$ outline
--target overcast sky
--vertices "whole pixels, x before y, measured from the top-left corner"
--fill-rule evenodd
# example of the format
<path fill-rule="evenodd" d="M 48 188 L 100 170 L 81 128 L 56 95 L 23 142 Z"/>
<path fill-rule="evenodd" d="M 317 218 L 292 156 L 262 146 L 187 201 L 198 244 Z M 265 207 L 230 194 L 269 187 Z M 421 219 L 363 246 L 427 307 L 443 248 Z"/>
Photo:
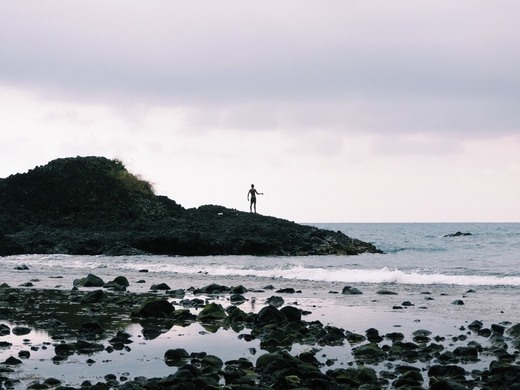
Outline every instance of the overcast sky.
<path fill-rule="evenodd" d="M 153 183 L 158 194 L 166 195 L 187 208 L 213 203 L 248 211 L 247 192 L 252 182 L 264 195 L 258 199 L 258 212 L 300 222 L 520 222 L 520 2 L 515 0 L 355 1 L 241 1 L 122 1 L 35 1 L 1 0 L 0 5 L 0 178 L 23 172 L 61 157 L 95 155 L 121 159 L 130 171 Z"/>

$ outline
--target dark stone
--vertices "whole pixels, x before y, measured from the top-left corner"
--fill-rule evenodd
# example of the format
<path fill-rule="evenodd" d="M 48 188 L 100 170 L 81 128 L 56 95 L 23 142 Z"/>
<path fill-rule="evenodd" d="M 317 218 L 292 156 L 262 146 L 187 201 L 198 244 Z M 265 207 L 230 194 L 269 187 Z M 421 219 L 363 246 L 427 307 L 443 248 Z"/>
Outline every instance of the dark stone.
<path fill-rule="evenodd" d="M 462 232 L 458 231 L 455 233 L 447 234 L 442 237 L 456 237 L 467 236 L 471 236 L 472 234 L 468 232 Z"/>
<path fill-rule="evenodd" d="M 5 336 L 10 334 L 11 332 L 11 330 L 9 326 L 5 324 L 0 324 L 0 336 Z"/>
<path fill-rule="evenodd" d="M 342 291 L 342 294 L 349 295 L 358 295 L 363 294 L 360 290 L 354 287 L 349 286 L 345 286 Z"/>
<path fill-rule="evenodd" d="M 421 388 L 424 381 L 424 379 L 421 372 L 412 368 L 411 370 L 405 370 L 401 376 L 395 381 L 393 383 L 394 388 L 406 388 L 406 386 L 410 387 L 414 387 Z"/>
<path fill-rule="evenodd" d="M 248 314 L 239 308 L 235 306 L 230 306 L 224 310 L 226 310 L 228 317 L 228 318 L 232 323 L 243 322 L 247 321 L 249 317 Z"/>
<path fill-rule="evenodd" d="M 454 381 L 442 379 L 443 380 L 433 381 L 433 382 L 429 388 L 431 390 L 467 390 L 469 387 L 463 384 L 460 384 Z"/>
<path fill-rule="evenodd" d="M 86 278 L 77 279 L 73 281 L 73 286 L 76 287 L 103 287 L 105 283 L 102 279 L 92 274 L 88 274 Z"/>
<path fill-rule="evenodd" d="M 197 321 L 202 323 L 207 322 L 219 321 L 227 318 L 227 314 L 222 305 L 212 302 L 205 306 L 197 316 Z"/>
<path fill-rule="evenodd" d="M 114 291 L 118 291 L 123 292 L 121 291 L 126 291 L 126 286 L 120 284 L 114 281 L 110 281 L 110 282 L 105 283 L 103 287 L 106 289 Z"/>
<path fill-rule="evenodd" d="M 285 289 L 280 289 L 275 292 L 277 293 L 283 293 L 294 294 L 296 292 L 294 288 L 283 288 Z"/>
<path fill-rule="evenodd" d="M 41 254 L 62 253 L 76 255 L 134 255 L 145 254 L 193 256 L 204 255 L 352 255 L 363 253 L 383 253 L 373 245 L 351 238 L 341 233 L 248 212 L 243 212 L 215 205 L 207 205 L 196 208 L 186 209 L 167 197 L 155 195 L 151 184 L 129 172 L 121 162 L 100 157 L 89 156 L 57 159 L 22 174 L 16 174 L 0 179 L 0 256 L 37 253 Z"/>
<path fill-rule="evenodd" d="M 520 382 L 520 366 L 512 365 L 507 365 L 505 366 L 492 366 L 489 370 L 482 372 L 482 378 L 486 384 L 488 384 L 489 388 L 498 389 L 512 389 L 515 384 L 517 387 Z"/>
<path fill-rule="evenodd" d="M 230 288 L 226 286 L 216 284 L 212 284 L 208 285 L 199 289 L 195 289 L 193 290 L 193 294 L 211 294 L 216 295 L 224 293 L 228 293 L 230 290 Z"/>
<path fill-rule="evenodd" d="M 169 349 L 165 352 L 164 357 L 165 360 L 167 365 L 172 366 L 176 366 L 181 365 L 183 361 L 187 360 L 190 356 L 186 350 L 181 348 L 178 348 L 174 349 Z"/>
<path fill-rule="evenodd" d="M 45 379 L 44 383 L 51 386 L 55 387 L 61 384 L 62 382 L 60 380 L 50 377 L 52 378 L 49 378 Z"/>
<path fill-rule="evenodd" d="M 464 302 L 463 301 L 459 299 L 460 300 L 456 300 L 451 303 L 451 304 L 456 305 L 464 305 Z"/>
<path fill-rule="evenodd" d="M 492 324 L 491 327 L 491 331 L 492 329 L 493 333 L 500 335 L 504 334 L 506 328 L 505 327 L 505 326 L 498 324 Z"/>
<path fill-rule="evenodd" d="M 239 305 L 245 302 L 246 300 L 246 299 L 243 295 L 239 294 L 234 294 L 230 296 L 230 301 L 232 304 Z"/>
<path fill-rule="evenodd" d="M 94 334 L 102 334 L 106 331 L 102 323 L 98 321 L 93 321 L 91 322 L 86 322 L 81 324 L 79 330 L 77 330 L 81 333 Z"/>
<path fill-rule="evenodd" d="M 280 311 L 286 318 L 289 322 L 301 321 L 302 315 L 301 310 L 295 307 L 291 306 L 285 306 L 280 309 Z"/>
<path fill-rule="evenodd" d="M 209 367 L 213 370 L 211 371 L 217 372 L 221 370 L 224 364 L 222 360 L 218 357 L 213 355 L 206 355 L 201 359 L 201 363 L 205 368 L 205 372 L 207 372 Z"/>
<path fill-rule="evenodd" d="M 478 358 L 478 352 L 476 348 L 474 347 L 464 347 L 460 346 L 456 348 L 455 348 L 453 352 L 454 355 L 464 360 L 476 361 Z"/>
<path fill-rule="evenodd" d="M 418 343 L 426 343 L 430 341 L 430 337 L 432 333 L 431 331 L 424 329 L 420 329 L 413 332 L 413 336 L 414 336 L 413 340 Z"/>
<path fill-rule="evenodd" d="M 55 346 L 55 350 L 54 351 L 57 356 L 64 356 L 73 355 L 75 352 L 75 347 L 73 344 L 69 343 L 60 343 Z"/>
<path fill-rule="evenodd" d="M 179 302 L 183 307 L 192 308 L 200 308 L 204 307 L 205 303 L 204 300 L 197 298 L 193 299 L 184 299 Z"/>
<path fill-rule="evenodd" d="M 18 357 L 23 358 L 21 359 L 26 359 L 30 358 L 31 354 L 30 351 L 23 350 L 18 353 Z"/>
<path fill-rule="evenodd" d="M 518 323 L 514 325 L 507 329 L 506 334 L 515 339 L 520 339 L 520 323 Z"/>
<path fill-rule="evenodd" d="M 384 361 L 386 358 L 386 353 L 376 344 L 370 343 L 372 344 L 368 344 L 362 345 L 358 347 L 353 350 L 354 357 L 358 360 L 363 360 L 369 363 L 375 363 Z"/>
<path fill-rule="evenodd" d="M 378 343 L 382 341 L 383 339 L 379 334 L 378 330 L 374 328 L 370 328 L 365 331 L 365 332 L 367 340 L 372 343 Z"/>
<path fill-rule="evenodd" d="M 291 367 L 297 364 L 297 360 L 291 355 L 284 351 L 279 351 L 281 352 L 268 353 L 261 355 L 257 358 L 256 366 L 257 370 L 262 371 L 277 372 Z"/>
<path fill-rule="evenodd" d="M 107 298 L 107 294 L 102 290 L 96 290 L 90 292 L 81 298 L 81 303 L 85 304 L 98 303 L 103 301 Z"/>
<path fill-rule="evenodd" d="M 153 340 L 160 336 L 162 333 L 160 329 L 155 327 L 143 327 L 142 331 L 141 331 L 143 335 L 146 340 Z"/>
<path fill-rule="evenodd" d="M 346 337 L 344 329 L 332 326 L 326 326 L 322 329 L 327 333 L 318 339 L 318 345 L 324 345 L 337 346 L 342 345 Z"/>
<path fill-rule="evenodd" d="M 158 283 L 160 284 L 155 284 L 150 287 L 150 290 L 171 290 L 171 288 L 168 284 L 164 283 Z"/>
<path fill-rule="evenodd" d="M 471 331 L 477 332 L 483 327 L 483 323 L 481 321 L 475 320 L 470 324 L 468 325 L 468 329 L 473 330 Z"/>
<path fill-rule="evenodd" d="M 398 293 L 396 292 L 384 289 L 382 290 L 378 290 L 376 293 L 376 294 L 381 295 L 398 295 Z"/>
<path fill-rule="evenodd" d="M 255 323 L 260 324 L 268 324 L 272 323 L 277 324 L 281 324 L 287 322 L 286 317 L 274 306 L 269 305 L 262 308 L 259 312 L 256 317 Z"/>
<path fill-rule="evenodd" d="M 115 343 L 119 343 L 128 344 L 133 342 L 130 340 L 131 336 L 129 333 L 119 330 L 116 334 L 116 336 L 111 339 L 110 338 L 110 343 L 114 344 Z"/>
<path fill-rule="evenodd" d="M 157 317 L 155 318 L 167 317 L 171 315 L 175 309 L 173 305 L 168 301 L 164 299 L 151 299 L 144 302 L 139 309 L 136 314 L 141 317 Z"/>
<path fill-rule="evenodd" d="M 266 300 L 266 304 L 267 303 L 271 306 L 273 306 L 277 308 L 282 307 L 285 302 L 285 301 L 282 297 L 278 296 L 272 296 Z"/>
<path fill-rule="evenodd" d="M 392 342 L 401 341 L 404 339 L 404 334 L 399 332 L 393 332 L 385 335 L 385 337 L 391 340 Z"/>
<path fill-rule="evenodd" d="M 79 354 L 92 354 L 96 352 L 99 352 L 104 350 L 104 346 L 101 344 L 87 341 L 83 340 L 78 340 L 74 345 L 75 350 Z"/>
<path fill-rule="evenodd" d="M 22 361 L 12 356 L 11 356 L 5 360 L 4 363 L 4 364 L 9 365 L 17 365 L 22 364 Z"/>
<path fill-rule="evenodd" d="M 247 288 L 241 285 L 237 286 L 234 286 L 229 289 L 229 292 L 232 294 L 244 294 L 248 292 Z"/>
<path fill-rule="evenodd" d="M 169 296 L 175 298 L 181 299 L 185 297 L 186 292 L 182 289 L 177 289 L 175 290 L 170 290 L 168 293 Z"/>
<path fill-rule="evenodd" d="M 129 282 L 127 278 L 123 276 L 116 276 L 118 277 L 114 278 L 113 282 L 117 284 L 125 287 L 129 287 Z"/>
<path fill-rule="evenodd" d="M 455 379 L 460 378 L 464 379 L 466 374 L 464 368 L 459 366 L 451 365 L 443 365 L 445 366 L 438 365 L 434 365 L 429 368 L 428 373 L 428 377 L 444 378 L 448 378 Z"/>
<path fill-rule="evenodd" d="M 363 335 L 354 333 L 350 331 L 346 331 L 345 334 L 345 336 L 347 340 L 350 344 L 357 344 L 362 342 L 366 340 L 366 337 Z"/>
<path fill-rule="evenodd" d="M 31 328 L 23 326 L 16 326 L 11 329 L 11 331 L 12 333 L 17 336 L 20 336 L 29 334 L 32 330 Z"/>

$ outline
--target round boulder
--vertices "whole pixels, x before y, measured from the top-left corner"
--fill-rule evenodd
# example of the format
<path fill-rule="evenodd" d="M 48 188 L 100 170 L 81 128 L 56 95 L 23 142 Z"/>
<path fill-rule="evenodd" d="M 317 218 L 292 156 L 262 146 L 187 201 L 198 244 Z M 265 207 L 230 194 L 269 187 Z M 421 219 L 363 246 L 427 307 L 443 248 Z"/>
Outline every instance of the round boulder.
<path fill-rule="evenodd" d="M 255 323 L 260 324 L 267 324 L 271 323 L 280 324 L 287 322 L 286 316 L 279 311 L 276 307 L 269 305 L 261 309 L 257 315 Z"/>
<path fill-rule="evenodd" d="M 102 287 L 106 284 L 105 283 L 101 278 L 97 276 L 92 274 L 88 274 L 87 277 L 79 279 L 75 279 L 73 282 L 73 286 L 76 287 Z"/>
<path fill-rule="evenodd" d="M 280 311 L 286 318 L 289 322 L 293 322 L 300 321 L 302 317 L 302 315 L 301 310 L 295 307 L 291 306 L 286 306 L 282 308 L 281 307 Z"/>
<path fill-rule="evenodd" d="M 223 307 L 219 304 L 213 302 L 203 307 L 201 311 L 197 316 L 197 321 L 202 322 L 206 322 L 219 321 L 225 319 L 227 316 L 227 314 Z"/>
<path fill-rule="evenodd" d="M 167 300 L 163 299 L 156 300 L 152 299 L 153 300 L 148 300 L 143 303 L 137 312 L 137 315 L 141 317 L 154 317 L 158 318 L 167 317 L 171 315 L 175 309 L 173 305 Z"/>
<path fill-rule="evenodd" d="M 363 294 L 360 290 L 354 287 L 349 286 L 345 286 L 342 291 L 342 294 L 347 295 L 359 295 Z"/>

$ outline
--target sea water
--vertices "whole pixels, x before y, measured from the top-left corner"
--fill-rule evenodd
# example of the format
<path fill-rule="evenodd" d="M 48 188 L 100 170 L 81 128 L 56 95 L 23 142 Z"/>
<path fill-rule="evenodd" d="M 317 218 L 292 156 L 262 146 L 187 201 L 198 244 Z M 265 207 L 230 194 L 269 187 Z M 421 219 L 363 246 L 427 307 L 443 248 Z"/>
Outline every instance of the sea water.
<path fill-rule="evenodd" d="M 5 282 L 23 281 L 24 273 L 14 271 L 15 266 L 24 264 L 39 274 L 58 275 L 65 277 L 81 277 L 84 272 L 105 269 L 107 274 L 122 274 L 145 269 L 154 277 L 166 279 L 171 275 L 183 274 L 192 276 L 198 274 L 213 275 L 216 279 L 231 277 L 250 277 L 272 279 L 351 283 L 446 284 L 475 286 L 482 285 L 490 286 L 499 285 L 520 286 L 520 223 L 481 223 L 447 224 L 437 223 L 337 224 L 313 224 L 318 227 L 342 232 L 351 237 L 373 243 L 386 254 L 367 254 L 356 256 L 263 257 L 247 256 L 215 256 L 193 257 L 149 256 L 123 256 L 117 257 L 95 256 L 38 255 L 8 256 L 0 259 L 0 269 Z M 470 235 L 454 237 L 445 237 L 459 231 Z M 41 280 L 42 286 L 46 284 L 46 280 Z"/>
<path fill-rule="evenodd" d="M 245 311 L 258 311 L 278 289 L 293 287 L 297 293 L 283 296 L 287 304 L 292 304 L 312 313 L 305 320 L 315 320 L 361 333 L 369 327 L 377 327 L 381 333 L 395 331 L 396 327 L 404 333 L 423 327 L 444 334 L 477 319 L 489 324 L 503 322 L 520 323 L 520 306 L 517 299 L 520 288 L 520 223 L 336 223 L 332 224 L 312 224 L 318 227 L 342 232 L 351 237 L 372 243 L 386 253 L 348 256 L 269 257 L 233 256 L 180 257 L 176 256 L 118 256 L 21 255 L 0 258 L 0 283 L 6 283 L 13 287 L 30 283 L 36 288 L 72 289 L 74 279 L 83 277 L 90 273 L 109 281 L 118 276 L 126 276 L 130 282 L 129 292 L 148 292 L 152 284 L 165 282 L 173 289 L 199 287 L 214 283 L 230 286 L 243 285 L 252 291 L 246 295 L 247 301 L 240 307 Z M 256 342 L 245 344 L 232 332 L 223 330 L 210 334 L 197 324 L 181 329 L 173 329 L 156 340 L 134 343 L 131 351 L 102 357 L 104 373 L 126 373 L 130 370 L 130 376 L 163 376 L 172 371 L 161 361 L 166 344 L 185 348 L 190 352 L 214 350 L 225 360 L 247 357 L 254 362 L 255 356 L 250 352 L 259 348 Z M 38 372 L 57 377 L 72 384 L 99 374 L 99 365 L 91 367 L 84 364 L 83 357 L 75 356 L 67 361 L 68 369 L 50 363 L 51 353 L 48 357 L 42 350 L 33 359 L 24 362 L 20 375 L 38 376 Z M 13 347 L 9 350 L 0 350 L 0 362 L 24 346 L 28 341 L 11 336 Z M 29 337 L 32 343 L 50 341 L 44 332 L 36 330 Z M 348 296 L 340 293 L 347 284 L 363 291 L 362 295 Z M 126 330 L 139 339 L 139 325 L 133 323 Z M 345 358 L 349 348 L 342 348 L 340 353 L 328 347 L 328 354 L 339 353 Z M 380 290 L 390 291 L 397 295 L 379 295 Z M 226 297 L 220 297 L 224 306 L 230 305 Z M 16 270 L 19 265 L 27 265 L 27 270 Z M 462 300 L 465 305 L 453 305 L 455 300 Z M 457 232 L 468 233 L 457 237 L 450 236 Z M 412 306 L 401 306 L 406 301 Z M 271 285 L 275 290 L 265 289 Z"/>

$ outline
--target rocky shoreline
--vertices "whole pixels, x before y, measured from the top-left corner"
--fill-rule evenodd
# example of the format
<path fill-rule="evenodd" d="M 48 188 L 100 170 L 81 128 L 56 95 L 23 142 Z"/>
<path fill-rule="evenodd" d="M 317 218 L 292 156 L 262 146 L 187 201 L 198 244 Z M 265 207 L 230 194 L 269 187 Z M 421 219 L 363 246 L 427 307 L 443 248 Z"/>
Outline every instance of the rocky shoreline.
<path fill-rule="evenodd" d="M 130 293 L 128 278 L 121 276 L 107 282 L 93 274 L 75 280 L 72 289 L 38 289 L 29 285 L 14 288 L 4 284 L 0 286 L 0 349 L 4 352 L 14 348 L 7 339 L 14 336 L 23 338 L 24 342 L 20 349 L 0 363 L 0 388 L 65 389 L 308 389 L 382 389 L 392 388 L 413 389 L 516 389 L 520 378 L 520 366 L 515 364 L 520 346 L 520 325 L 505 322 L 486 324 L 476 319 L 461 325 L 456 335 L 434 334 L 429 329 L 418 329 L 409 336 L 397 331 L 384 333 L 377 329 L 377 324 L 363 332 L 355 332 L 315 320 L 305 320 L 312 313 L 298 304 L 293 297 L 299 293 L 290 288 L 276 289 L 271 285 L 261 289 L 213 284 L 185 289 L 173 289 L 166 283 L 152 284 L 148 292 Z M 21 381 L 17 379 L 27 361 L 41 349 L 53 351 L 52 363 L 66 368 L 73 356 L 83 356 L 87 364 L 95 364 L 101 354 L 130 351 L 137 341 L 145 344 L 160 338 L 173 329 L 184 329 L 198 323 L 208 334 L 220 331 L 232 332 L 244 346 L 256 341 L 254 355 L 227 360 L 222 359 L 218 350 L 191 350 L 164 344 L 161 364 L 171 368 L 171 374 L 159 377 L 132 376 L 132 362 L 128 361 L 128 372 L 107 374 L 100 380 L 85 379 L 77 385 L 52 377 Z M 351 350 L 351 356 L 345 355 L 343 361 L 319 351 L 324 348 L 343 348 Z M 262 292 L 269 298 L 257 303 L 257 310 L 247 311 L 240 307 Z M 40 344 L 31 341 L 32 331 L 46 332 L 53 341 Z M 351 295 L 355 288 L 346 286 L 343 290 L 331 293 Z M 136 325 L 140 333 L 128 333 L 126 328 Z M 482 369 L 466 369 L 479 361 Z M 308 348 L 293 352 L 297 344 Z M 381 294 L 390 295 L 392 291 L 384 290 Z"/>
<path fill-rule="evenodd" d="M 187 210 L 168 197 L 155 195 L 151 184 L 128 171 L 120 161 L 97 157 L 77 157 L 53 160 L 46 165 L 35 168 L 26 173 L 12 175 L 0 181 L 0 256 L 23 254 L 120 255 L 133 255 L 146 254 L 191 256 L 224 255 L 296 256 L 313 255 L 355 255 L 363 253 L 383 253 L 373 245 L 347 236 L 341 233 L 298 224 L 287 220 L 250 213 L 215 205 L 207 205 Z"/>

